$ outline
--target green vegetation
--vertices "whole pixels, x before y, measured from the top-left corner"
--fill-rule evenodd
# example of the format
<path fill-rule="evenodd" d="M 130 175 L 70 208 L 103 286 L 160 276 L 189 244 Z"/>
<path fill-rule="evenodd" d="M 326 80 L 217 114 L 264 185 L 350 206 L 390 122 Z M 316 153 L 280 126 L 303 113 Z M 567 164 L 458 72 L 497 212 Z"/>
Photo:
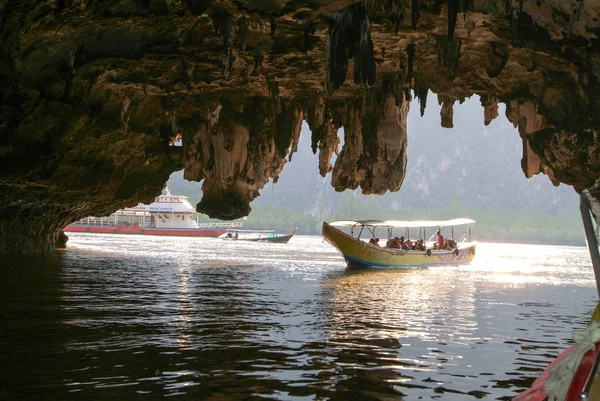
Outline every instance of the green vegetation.
<path fill-rule="evenodd" d="M 438 220 L 465 217 L 471 218 L 477 221 L 472 230 L 473 238 L 478 241 L 568 245 L 585 245 L 580 216 L 576 214 L 552 215 L 533 214 L 527 211 L 518 212 L 507 210 L 476 210 L 452 206 L 441 209 L 435 209 L 409 210 L 397 212 L 386 210 L 378 206 L 376 198 L 371 197 L 361 202 L 355 202 L 352 208 L 352 219 Z M 282 232 L 292 231 L 295 226 L 299 228 L 299 234 L 306 235 L 320 235 L 322 220 L 328 221 L 351 218 L 351 202 L 342 201 L 339 210 L 331 216 L 324 219 L 280 208 L 261 205 L 255 205 L 244 227 L 252 229 L 276 229 Z"/>
<path fill-rule="evenodd" d="M 253 208 L 244 227 L 251 229 L 276 229 L 283 234 L 293 231 L 294 228 L 298 227 L 298 233 L 304 235 L 318 235 L 321 231 L 322 219 L 309 215 L 281 208 L 263 205 L 253 205 Z"/>
<path fill-rule="evenodd" d="M 504 209 L 482 209 L 461 206 L 461 202 L 455 201 L 445 208 L 427 209 L 410 209 L 395 211 L 382 207 L 377 196 L 357 196 L 348 191 L 340 194 L 339 204 L 331 215 L 322 218 L 284 208 L 269 206 L 254 202 L 252 206 L 252 210 L 244 226 L 249 229 L 276 229 L 282 233 L 290 232 L 296 227 L 300 228 L 298 233 L 302 235 L 320 235 L 322 222 L 344 219 L 442 220 L 460 217 L 466 217 L 477 221 L 472 230 L 473 238 L 478 241 L 568 245 L 586 245 L 579 214 L 575 212 L 564 214 L 543 214 L 524 210 L 520 211 Z M 189 195 L 191 204 L 195 205 L 201 198 L 200 184 L 181 180 L 169 180 L 169 187 L 172 193 Z M 204 216 L 200 221 L 216 221 Z M 324 205 L 315 210 L 326 210 Z"/>

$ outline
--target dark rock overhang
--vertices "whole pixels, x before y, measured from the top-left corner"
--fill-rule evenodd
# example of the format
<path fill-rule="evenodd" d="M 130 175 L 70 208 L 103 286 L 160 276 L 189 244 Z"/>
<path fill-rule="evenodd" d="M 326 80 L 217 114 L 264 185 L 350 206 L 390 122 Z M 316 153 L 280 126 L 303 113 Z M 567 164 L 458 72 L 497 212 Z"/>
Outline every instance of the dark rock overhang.
<path fill-rule="evenodd" d="M 319 152 L 321 175 L 331 172 L 333 186 L 338 190 L 360 187 L 364 193 L 379 194 L 401 188 L 406 164 L 406 114 L 413 95 L 424 105 L 428 91 L 435 93 L 442 107 L 441 126 L 452 127 L 453 104 L 479 94 L 486 124 L 498 115 L 498 103 L 505 103 L 507 118 L 518 128 L 523 141 L 523 169 L 526 176 L 545 172 L 553 182 L 569 184 L 579 191 L 590 186 L 600 174 L 598 126 L 600 115 L 599 1 L 459 0 L 309 1 L 110 0 L 0 1 L 0 251 L 47 251 L 64 242 L 61 227 L 81 217 L 106 214 L 139 201 L 148 202 L 158 194 L 171 172 L 185 167 L 185 178 L 205 182 L 198 210 L 219 218 L 235 218 L 248 214 L 250 203 L 269 179 L 275 180 L 295 150 L 302 121 L 307 121 L 312 131 L 313 150 Z M 338 145 L 337 129 L 344 126 L 344 145 L 333 167 L 329 162 Z M 183 147 L 169 146 L 180 137 Z"/>

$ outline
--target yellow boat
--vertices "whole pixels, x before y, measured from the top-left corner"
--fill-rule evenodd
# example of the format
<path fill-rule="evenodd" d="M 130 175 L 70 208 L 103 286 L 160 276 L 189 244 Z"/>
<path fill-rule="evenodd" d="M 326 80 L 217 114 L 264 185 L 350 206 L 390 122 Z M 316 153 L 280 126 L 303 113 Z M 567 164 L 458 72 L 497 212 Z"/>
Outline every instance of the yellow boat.
<path fill-rule="evenodd" d="M 475 257 L 476 243 L 470 241 L 470 226 L 476 222 L 470 219 L 461 218 L 445 221 L 394 221 L 364 220 L 360 221 L 344 220 L 323 223 L 322 236 L 342 254 L 349 267 L 392 267 L 403 268 L 453 264 L 463 264 L 468 263 Z M 384 230 L 388 240 L 393 238 L 393 229 L 404 229 L 402 235 L 409 239 L 411 229 L 418 233 L 418 237 L 424 241 L 425 247 L 420 250 L 399 249 L 370 243 L 360 238 L 365 232 L 372 238 L 376 238 L 376 230 Z M 424 239 L 428 229 L 431 234 L 439 230 L 450 231 L 453 237 L 455 226 L 469 226 L 460 238 L 452 248 L 437 249 L 436 242 Z"/>

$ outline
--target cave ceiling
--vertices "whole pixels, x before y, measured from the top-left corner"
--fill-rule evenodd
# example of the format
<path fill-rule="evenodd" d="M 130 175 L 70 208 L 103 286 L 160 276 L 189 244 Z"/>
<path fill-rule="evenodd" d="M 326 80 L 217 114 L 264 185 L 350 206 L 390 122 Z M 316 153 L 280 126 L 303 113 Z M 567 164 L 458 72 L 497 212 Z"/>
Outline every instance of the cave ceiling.
<path fill-rule="evenodd" d="M 498 114 L 498 103 L 506 103 L 506 117 L 516 126 L 523 141 L 522 169 L 527 177 L 544 172 L 555 184 L 564 183 L 579 191 L 592 185 L 600 175 L 600 45 L 600 0 L 578 1 L 544 0 L 304 0 L 82 0 L 22 1 L 0 0 L 0 252 L 49 250 L 65 242 L 62 226 L 87 215 L 106 215 L 119 208 L 153 200 L 173 171 L 183 169 L 185 179 L 202 182 L 203 197 L 196 209 L 213 217 L 232 219 L 249 214 L 251 202 L 269 179 L 276 181 L 284 165 L 292 159 L 304 120 L 311 127 L 313 152 L 319 152 L 319 170 L 337 190 L 360 188 L 367 195 L 399 190 L 406 169 L 407 115 L 411 100 L 417 99 L 423 115 L 426 96 L 436 96 L 441 106 L 440 125 L 453 127 L 453 105 L 477 94 L 481 101 L 481 117 L 488 125 Z M 339 144 L 338 129 L 344 127 L 344 144 L 333 166 L 330 161 Z M 171 146 L 179 139 L 183 146 Z"/>

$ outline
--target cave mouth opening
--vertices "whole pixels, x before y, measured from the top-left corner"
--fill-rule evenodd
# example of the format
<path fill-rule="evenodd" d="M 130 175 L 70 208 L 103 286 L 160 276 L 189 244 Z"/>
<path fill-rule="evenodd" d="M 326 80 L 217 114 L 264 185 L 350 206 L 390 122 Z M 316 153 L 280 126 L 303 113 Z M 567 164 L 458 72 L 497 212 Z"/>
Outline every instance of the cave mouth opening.
<path fill-rule="evenodd" d="M 506 104 L 498 104 L 498 117 L 488 122 L 482 112 L 482 99 L 475 95 L 453 108 L 452 127 L 446 128 L 440 126 L 444 105 L 430 93 L 426 98 L 426 108 L 422 99 L 413 98 L 407 117 L 406 173 L 401 189 L 378 196 L 361 195 L 360 188 L 338 191 L 331 185 L 333 168 L 322 177 L 320 167 L 323 149 L 312 152 L 313 133 L 304 119 L 295 151 L 291 145 L 287 150 L 288 161 L 276 177 L 265 177 L 264 186 L 257 191 L 261 194 L 251 202 L 251 208 L 260 211 L 280 209 L 305 215 L 310 219 L 325 220 L 341 217 L 370 218 L 401 215 L 405 218 L 427 218 L 434 215 L 440 218 L 455 218 L 457 213 L 474 213 L 481 215 L 499 210 L 501 215 L 517 215 L 532 214 L 540 216 L 550 214 L 563 216 L 575 214 L 577 207 L 577 194 L 567 185 L 555 187 L 544 175 L 535 175 L 527 179 L 522 170 L 523 142 L 518 130 L 506 117 Z M 167 183 L 172 192 L 189 196 L 192 204 L 200 202 L 204 180 L 197 182 L 185 180 L 183 170 L 172 173 Z M 334 166 L 347 140 L 344 126 L 335 131 L 335 143 L 328 161 Z M 205 221 L 215 221 L 204 216 Z"/>

